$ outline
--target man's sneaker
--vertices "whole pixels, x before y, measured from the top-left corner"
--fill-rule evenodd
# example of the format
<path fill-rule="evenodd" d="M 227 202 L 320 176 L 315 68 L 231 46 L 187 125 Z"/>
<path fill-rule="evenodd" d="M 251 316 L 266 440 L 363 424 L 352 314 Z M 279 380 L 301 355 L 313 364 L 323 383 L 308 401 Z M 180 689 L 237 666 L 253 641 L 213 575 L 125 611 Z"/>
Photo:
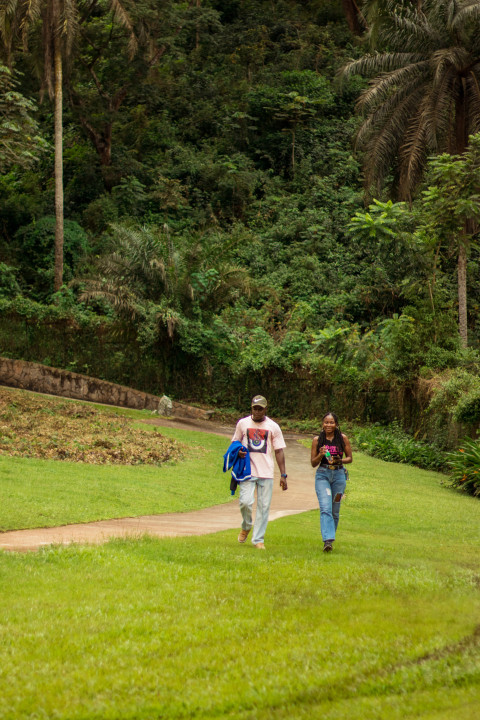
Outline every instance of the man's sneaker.
<path fill-rule="evenodd" d="M 264 543 L 262 542 L 260 542 L 255 545 L 255 546 L 257 549 L 264 550 L 266 549 Z"/>
<path fill-rule="evenodd" d="M 239 534 L 238 537 L 238 542 L 243 544 L 246 540 L 250 531 L 251 530 L 244 530 L 242 529 Z"/>
<path fill-rule="evenodd" d="M 333 550 L 333 541 L 329 540 L 328 540 L 324 542 L 324 546 L 323 551 L 325 552 L 329 552 Z"/>

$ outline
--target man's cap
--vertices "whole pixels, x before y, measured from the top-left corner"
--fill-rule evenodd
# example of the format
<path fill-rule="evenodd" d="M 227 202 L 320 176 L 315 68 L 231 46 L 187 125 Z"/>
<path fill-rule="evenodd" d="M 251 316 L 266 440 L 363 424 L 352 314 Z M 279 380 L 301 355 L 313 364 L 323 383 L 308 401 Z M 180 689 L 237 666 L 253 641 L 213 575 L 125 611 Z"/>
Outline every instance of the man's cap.
<path fill-rule="evenodd" d="M 264 408 L 267 407 L 267 401 L 265 397 L 261 395 L 257 395 L 253 397 L 251 404 L 252 406 L 256 405 L 260 406 Z"/>

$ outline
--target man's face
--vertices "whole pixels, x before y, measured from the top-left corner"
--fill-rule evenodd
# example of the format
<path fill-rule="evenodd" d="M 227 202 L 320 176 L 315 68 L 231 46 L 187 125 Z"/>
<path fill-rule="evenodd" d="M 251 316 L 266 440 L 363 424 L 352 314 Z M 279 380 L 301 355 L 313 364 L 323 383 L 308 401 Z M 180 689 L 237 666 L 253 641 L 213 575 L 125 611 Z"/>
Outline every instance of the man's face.
<path fill-rule="evenodd" d="M 264 418 L 266 414 L 266 408 L 263 407 L 259 405 L 252 405 L 252 418 L 254 422 L 261 422 Z"/>

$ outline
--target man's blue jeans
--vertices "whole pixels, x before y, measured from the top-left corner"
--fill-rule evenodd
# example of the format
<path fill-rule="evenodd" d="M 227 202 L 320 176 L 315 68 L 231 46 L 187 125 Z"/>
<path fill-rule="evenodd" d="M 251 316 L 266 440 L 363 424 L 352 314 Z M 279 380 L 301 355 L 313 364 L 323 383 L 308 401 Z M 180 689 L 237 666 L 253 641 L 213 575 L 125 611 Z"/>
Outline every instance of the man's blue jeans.
<path fill-rule="evenodd" d="M 320 527 L 323 540 L 334 540 L 339 519 L 341 500 L 346 488 L 346 474 L 344 469 L 335 470 L 322 467 L 318 467 L 315 476 L 315 487 L 320 509 Z"/>

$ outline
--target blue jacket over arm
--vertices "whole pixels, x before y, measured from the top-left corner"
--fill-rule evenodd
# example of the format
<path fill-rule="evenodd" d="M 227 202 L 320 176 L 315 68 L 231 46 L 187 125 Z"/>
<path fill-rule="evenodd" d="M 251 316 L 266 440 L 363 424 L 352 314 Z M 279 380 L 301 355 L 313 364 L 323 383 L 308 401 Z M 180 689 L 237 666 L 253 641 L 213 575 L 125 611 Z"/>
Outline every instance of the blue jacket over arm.
<path fill-rule="evenodd" d="M 236 484 L 251 479 L 251 469 L 249 453 L 239 440 L 231 443 L 224 456 L 223 472 L 231 471 L 232 482 L 231 485 L 231 494 L 234 495 L 236 488 Z M 239 450 L 244 450 L 247 454 L 243 458 L 239 456 Z"/>

